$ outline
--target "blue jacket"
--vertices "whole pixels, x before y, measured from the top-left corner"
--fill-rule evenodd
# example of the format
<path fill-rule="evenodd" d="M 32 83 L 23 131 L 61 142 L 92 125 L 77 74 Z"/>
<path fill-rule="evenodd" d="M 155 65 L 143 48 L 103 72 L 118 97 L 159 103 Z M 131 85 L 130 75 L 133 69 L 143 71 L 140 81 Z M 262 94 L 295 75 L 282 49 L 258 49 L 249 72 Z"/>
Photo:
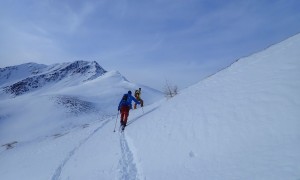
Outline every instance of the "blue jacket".
<path fill-rule="evenodd" d="M 131 105 L 132 101 L 133 101 L 138 104 L 140 104 L 140 102 L 130 94 L 128 92 L 127 94 L 128 98 L 127 96 L 127 101 L 125 102 L 123 102 L 122 98 L 119 104 L 118 109 L 119 111 L 121 107 L 124 106 L 129 106 L 131 110 L 132 108 L 132 103 Z M 123 97 L 125 95 L 124 93 Z"/>

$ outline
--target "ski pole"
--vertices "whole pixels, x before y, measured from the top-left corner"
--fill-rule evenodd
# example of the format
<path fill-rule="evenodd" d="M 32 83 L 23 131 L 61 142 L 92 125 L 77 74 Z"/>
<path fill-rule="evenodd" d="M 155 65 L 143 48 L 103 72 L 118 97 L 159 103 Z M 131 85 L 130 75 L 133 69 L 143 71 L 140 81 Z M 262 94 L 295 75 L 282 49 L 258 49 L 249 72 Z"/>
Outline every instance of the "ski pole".
<path fill-rule="evenodd" d="M 118 111 L 116 120 L 114 128 L 114 131 L 112 132 L 115 132 L 115 130 L 117 122 L 119 111 Z"/>

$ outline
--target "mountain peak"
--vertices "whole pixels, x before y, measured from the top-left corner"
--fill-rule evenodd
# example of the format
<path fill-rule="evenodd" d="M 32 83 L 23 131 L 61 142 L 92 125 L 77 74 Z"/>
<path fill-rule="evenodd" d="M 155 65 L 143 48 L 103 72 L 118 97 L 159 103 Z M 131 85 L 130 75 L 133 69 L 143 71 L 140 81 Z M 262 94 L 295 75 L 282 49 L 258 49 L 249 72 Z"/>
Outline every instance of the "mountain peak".
<path fill-rule="evenodd" d="M 57 64 L 46 66 L 48 65 L 41 65 L 34 63 L 28 63 L 20 65 L 3 68 L 0 69 L 0 85 L 4 86 L 3 88 L 6 93 L 12 94 L 16 96 L 35 90 L 39 89 L 45 86 L 55 85 L 55 84 L 59 83 L 65 86 L 70 86 L 78 84 L 87 81 L 92 80 L 102 75 L 107 72 L 95 61 L 90 62 L 88 61 L 79 60 L 77 61 Z"/>

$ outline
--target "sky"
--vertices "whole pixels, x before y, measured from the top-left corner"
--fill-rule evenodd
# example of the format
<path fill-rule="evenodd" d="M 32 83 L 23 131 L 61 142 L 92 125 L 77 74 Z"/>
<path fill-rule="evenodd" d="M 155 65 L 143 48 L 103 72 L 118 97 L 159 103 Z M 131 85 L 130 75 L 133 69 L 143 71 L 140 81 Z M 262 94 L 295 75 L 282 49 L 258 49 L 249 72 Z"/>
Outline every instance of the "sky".
<path fill-rule="evenodd" d="M 226 67 L 236 60 L 262 50 L 300 32 L 300 1 L 296 0 L 150 0 L 31 0 L 0 0 L 0 67 L 10 66 L 30 62 L 45 64 L 51 64 L 63 62 L 71 62 L 77 60 L 96 61 L 106 70 L 117 70 L 131 82 L 142 84 L 161 90 L 167 82 L 181 89 L 185 88 Z"/>

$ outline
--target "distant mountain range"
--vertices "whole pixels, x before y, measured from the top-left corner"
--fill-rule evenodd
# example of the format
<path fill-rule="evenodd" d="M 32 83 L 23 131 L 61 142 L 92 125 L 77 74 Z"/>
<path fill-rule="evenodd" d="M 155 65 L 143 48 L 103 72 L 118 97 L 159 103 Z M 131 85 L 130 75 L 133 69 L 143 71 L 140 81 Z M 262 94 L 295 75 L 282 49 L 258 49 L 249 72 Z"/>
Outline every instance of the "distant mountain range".
<path fill-rule="evenodd" d="M 102 75 L 107 72 L 107 71 L 100 66 L 96 61 L 91 62 L 83 61 L 74 61 L 76 62 L 65 63 L 50 65 L 46 65 L 34 63 L 28 63 L 10 67 L 0 68 L 0 87 L 7 93 L 16 96 L 36 90 L 42 88 L 46 86 L 52 86 L 58 83 L 62 83 L 66 86 L 76 85 L 82 82 L 92 80 Z"/>

